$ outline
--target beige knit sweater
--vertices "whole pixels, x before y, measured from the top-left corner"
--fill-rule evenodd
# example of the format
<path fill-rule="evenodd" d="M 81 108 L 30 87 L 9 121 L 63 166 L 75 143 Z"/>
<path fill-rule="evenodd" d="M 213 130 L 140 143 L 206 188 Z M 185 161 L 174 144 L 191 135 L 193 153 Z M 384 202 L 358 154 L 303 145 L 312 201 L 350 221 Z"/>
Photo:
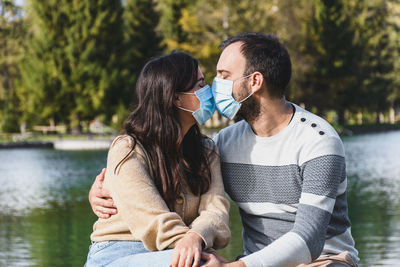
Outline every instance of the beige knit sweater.
<path fill-rule="evenodd" d="M 225 196 L 220 167 L 220 162 L 217 153 L 210 153 L 211 182 L 209 190 L 200 196 L 193 195 L 188 187 L 184 188 L 182 195 L 176 200 L 175 212 L 171 212 L 155 186 L 148 167 L 146 153 L 139 143 L 135 149 L 114 173 L 116 166 L 130 151 L 134 143 L 132 137 L 126 135 L 115 138 L 108 153 L 107 168 L 103 187 L 109 190 L 118 210 L 117 214 L 112 216 L 108 219 L 100 219 L 94 224 L 91 236 L 91 241 L 125 240 L 142 241 L 146 249 L 153 250 L 162 250 L 168 248 L 174 248 L 175 244 L 188 232 L 195 232 L 202 237 L 206 248 L 213 248 L 218 249 L 226 246 L 230 239 L 230 232 L 228 224 L 229 203 Z M 215 144 L 211 147 L 216 150 Z"/>

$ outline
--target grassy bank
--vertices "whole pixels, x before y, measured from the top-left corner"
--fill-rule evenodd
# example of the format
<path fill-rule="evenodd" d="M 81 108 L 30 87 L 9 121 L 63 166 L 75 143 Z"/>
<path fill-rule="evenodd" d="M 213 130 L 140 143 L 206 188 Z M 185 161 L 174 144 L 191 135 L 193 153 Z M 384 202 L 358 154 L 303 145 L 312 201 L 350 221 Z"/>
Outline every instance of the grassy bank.
<path fill-rule="evenodd" d="M 395 130 L 400 130 L 400 123 L 392 124 L 386 123 L 382 123 L 384 124 L 374 124 L 352 125 L 334 125 L 334 127 L 338 133 L 342 136 L 355 135 L 373 133 L 379 132 L 383 132 Z"/>

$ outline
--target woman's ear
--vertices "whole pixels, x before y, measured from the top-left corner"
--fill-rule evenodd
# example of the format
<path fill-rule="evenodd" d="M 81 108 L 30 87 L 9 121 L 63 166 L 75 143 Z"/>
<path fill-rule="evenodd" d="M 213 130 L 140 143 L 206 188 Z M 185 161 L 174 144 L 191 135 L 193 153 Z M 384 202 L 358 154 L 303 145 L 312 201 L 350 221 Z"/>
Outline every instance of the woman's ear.
<path fill-rule="evenodd" d="M 174 105 L 180 107 L 181 105 L 181 101 L 180 94 L 176 94 L 175 92 L 174 99 Z"/>
<path fill-rule="evenodd" d="M 263 75 L 259 72 L 257 71 L 255 72 L 254 72 L 250 78 L 250 83 L 251 93 L 255 93 L 261 89 L 263 85 L 264 79 Z"/>

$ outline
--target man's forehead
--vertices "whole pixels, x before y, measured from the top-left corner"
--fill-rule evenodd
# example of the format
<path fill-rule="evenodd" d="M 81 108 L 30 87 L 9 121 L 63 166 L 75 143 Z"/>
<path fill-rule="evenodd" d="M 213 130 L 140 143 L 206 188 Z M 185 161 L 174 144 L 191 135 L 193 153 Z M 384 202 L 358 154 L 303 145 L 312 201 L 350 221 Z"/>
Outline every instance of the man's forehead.
<path fill-rule="evenodd" d="M 236 70 L 241 71 L 244 69 L 246 61 L 240 50 L 241 48 L 242 43 L 240 42 L 236 42 L 226 47 L 222 52 L 217 65 L 217 72 L 224 72 L 231 73 L 235 71 Z"/>

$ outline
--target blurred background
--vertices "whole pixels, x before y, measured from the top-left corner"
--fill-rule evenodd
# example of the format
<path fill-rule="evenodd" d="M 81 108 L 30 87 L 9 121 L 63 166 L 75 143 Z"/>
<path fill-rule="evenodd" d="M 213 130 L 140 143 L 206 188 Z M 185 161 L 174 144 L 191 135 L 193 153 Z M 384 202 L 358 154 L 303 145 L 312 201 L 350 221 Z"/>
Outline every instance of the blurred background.
<path fill-rule="evenodd" d="M 27 142 L 78 139 L 88 142 L 98 138 L 109 140 L 121 129 L 121 125 L 135 105 L 134 88 L 139 72 L 146 61 L 151 57 L 167 53 L 175 49 L 187 52 L 198 59 L 207 82 L 211 85 L 220 51 L 218 44 L 227 37 L 246 31 L 257 31 L 276 34 L 289 50 L 293 66 L 293 76 L 287 95 L 288 99 L 327 119 L 343 137 L 346 151 L 349 182 L 348 200 L 352 229 L 361 258 L 360 266 L 400 266 L 400 68 L 400 0 L 394 0 L 182 0 L 17 0 L 0 0 L 0 266 L 83 266 L 87 255 L 92 224 L 95 220 L 87 200 L 87 193 L 96 174 L 105 166 L 107 150 L 62 150 L 50 148 L 26 148 Z M 232 204 L 231 219 L 233 242 L 221 253 L 231 260 L 241 253 L 241 226 L 237 208 Z M 232 122 L 223 119 L 216 113 L 203 129 L 211 135 Z M 12 148 L 18 144 L 23 148 Z"/>
<path fill-rule="evenodd" d="M 337 0 L 333 1 L 289 0 L 256 1 L 252 0 L 130 0 L 120 1 L 92 0 L 21 0 L 17 1 L 0 0 L 0 130 L 5 133 L 33 130 L 36 125 L 61 126 L 58 130 L 77 132 L 87 131 L 90 121 L 97 120 L 118 129 L 128 113 L 134 106 L 134 86 L 139 72 L 148 58 L 176 49 L 187 52 L 199 59 L 206 81 L 210 84 L 215 74 L 215 66 L 221 51 L 218 47 L 221 40 L 238 33 L 248 31 L 259 31 L 276 34 L 289 50 L 293 64 L 293 76 L 287 98 L 327 118 L 330 122 L 341 125 L 351 124 L 394 123 L 399 120 L 400 104 L 400 2 L 396 0 Z"/>

